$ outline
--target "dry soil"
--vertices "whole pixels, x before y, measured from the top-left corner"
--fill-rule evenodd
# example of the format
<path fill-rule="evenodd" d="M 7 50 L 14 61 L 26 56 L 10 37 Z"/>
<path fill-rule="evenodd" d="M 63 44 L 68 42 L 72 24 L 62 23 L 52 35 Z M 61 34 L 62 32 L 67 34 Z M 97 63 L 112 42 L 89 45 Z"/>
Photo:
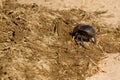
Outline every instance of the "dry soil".
<path fill-rule="evenodd" d="M 106 55 L 108 54 L 112 54 L 119 53 L 120 51 L 120 25 L 118 24 L 119 20 L 114 21 L 117 22 L 114 24 L 110 23 L 107 19 L 108 17 L 111 21 L 111 17 L 114 19 L 111 15 L 112 14 L 108 15 L 109 11 L 105 10 L 97 10 L 91 11 L 86 8 L 78 6 L 79 5 L 77 3 L 73 3 L 77 5 L 77 6 L 68 8 L 68 6 L 58 6 L 58 3 L 61 3 L 61 5 L 66 4 L 72 4 L 72 0 L 60 1 L 56 2 L 55 0 L 33 0 L 33 2 L 29 0 L 23 1 L 25 0 L 18 0 L 20 1 L 12 0 L 2 0 L 1 8 L 0 13 L 0 69 L 0 79 L 3 80 L 84 80 L 89 77 L 100 72 L 105 72 L 105 70 L 101 69 L 99 65 L 98 65 L 101 60 L 106 59 Z M 73 40 L 71 35 L 69 34 L 78 23 L 82 23 L 91 25 L 95 28 L 96 32 L 97 43 L 96 45 L 90 42 L 85 42 L 85 44 L 86 48 L 83 48 L 80 44 L 76 45 L 74 40 Z"/>

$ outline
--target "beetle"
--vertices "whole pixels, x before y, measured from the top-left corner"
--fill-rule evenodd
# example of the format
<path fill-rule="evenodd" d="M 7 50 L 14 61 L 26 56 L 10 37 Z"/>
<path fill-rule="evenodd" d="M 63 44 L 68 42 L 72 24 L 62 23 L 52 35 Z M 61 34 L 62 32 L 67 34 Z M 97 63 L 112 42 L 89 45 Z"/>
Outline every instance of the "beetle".
<path fill-rule="evenodd" d="M 95 30 L 91 25 L 81 24 L 77 24 L 74 28 L 71 34 L 72 36 L 72 38 L 73 36 L 75 41 L 78 45 L 78 43 L 76 42 L 81 41 L 81 45 L 84 47 L 84 45 L 83 41 L 90 42 L 88 41 L 92 41 L 95 45 L 96 43 L 96 39 L 95 34 L 96 34 Z M 94 40 L 93 41 L 93 39 L 94 39 Z"/>

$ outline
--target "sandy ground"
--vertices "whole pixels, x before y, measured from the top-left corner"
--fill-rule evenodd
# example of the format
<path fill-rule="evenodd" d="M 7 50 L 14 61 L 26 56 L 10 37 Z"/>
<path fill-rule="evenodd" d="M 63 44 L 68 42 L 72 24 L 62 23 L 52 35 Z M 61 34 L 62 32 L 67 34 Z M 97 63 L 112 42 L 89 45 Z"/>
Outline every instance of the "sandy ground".
<path fill-rule="evenodd" d="M 62 10 L 65 9 L 63 10 L 67 9 L 76 8 L 74 9 L 80 8 L 91 12 L 92 11 L 106 10 L 109 12 L 105 15 L 109 15 L 105 17 L 102 18 L 104 18 L 103 20 L 107 23 L 113 25 L 115 25 L 120 24 L 120 13 L 119 15 L 120 9 L 120 5 L 119 7 L 120 3 L 120 0 L 24 0 L 26 1 L 22 0 L 18 0 L 19 3 L 28 3 L 26 4 L 32 3 L 36 3 L 36 4 L 45 6 L 49 8 Z"/>
<path fill-rule="evenodd" d="M 107 15 L 111 16 L 108 18 L 107 16 L 103 18 L 104 22 L 108 23 L 106 24 L 115 25 L 120 25 L 120 0 L 38 0 L 40 1 L 36 0 L 31 0 L 33 1 L 28 0 L 24 1 L 25 0 L 19 0 L 20 3 L 37 3 L 39 5 L 43 5 L 49 8 L 62 10 L 66 9 L 77 8 L 81 8 L 83 9 L 92 12 L 90 11 L 106 10 L 108 11 Z M 103 72 L 98 73 L 95 75 L 85 80 L 119 80 L 120 78 L 120 59 L 119 61 L 120 57 L 119 59 L 120 56 L 118 56 L 118 59 L 113 59 L 119 54 L 111 54 L 113 55 L 109 55 L 108 58 L 107 58 L 104 60 L 100 62 L 100 68 L 104 71 L 106 72 L 101 73 Z"/>
<path fill-rule="evenodd" d="M 119 4 L 120 6 L 120 1 L 118 0 L 61 0 L 20 0 L 16 1 L 21 4 L 16 4 L 15 0 L 6 1 L 8 2 L 1 4 L 0 19 L 1 17 L 0 24 L 0 79 L 3 80 L 86 80 L 101 80 L 119 80 L 120 78 L 120 25 L 120 9 Z M 72 30 L 76 23 L 84 23 L 93 25 L 97 33 L 97 45 L 85 42 L 86 47 L 87 46 L 88 50 L 83 48 L 80 46 L 75 45 L 74 41 L 68 33 Z M 0 0 L 1 2 L 6 0 Z M 35 2 L 37 4 L 31 4 Z M 45 8 L 41 6 L 47 7 Z"/>
<path fill-rule="evenodd" d="M 105 14 L 102 20 L 108 24 L 113 25 L 120 25 L 120 0 L 31 0 L 33 1 L 29 0 L 19 0 L 19 3 L 36 3 L 36 4 L 45 6 L 49 8 L 63 10 L 74 8 L 81 8 L 87 11 L 88 11 L 92 12 L 90 11 L 106 10 L 108 11 L 106 16 Z M 120 54 L 112 54 L 107 56 L 109 57 L 99 62 L 100 66 L 100 68 L 105 72 L 102 72 L 98 73 L 91 77 L 85 80 L 119 80 L 120 78 L 120 57 L 119 55 L 117 59 L 113 59 L 118 55 Z"/>
<path fill-rule="evenodd" d="M 100 72 L 99 72 L 91 77 L 90 77 L 85 80 L 119 80 L 120 78 L 120 53 L 116 54 L 111 54 L 106 56 L 107 58 L 103 60 L 102 59 L 99 63 L 99 67 L 100 67 L 102 71 Z"/>

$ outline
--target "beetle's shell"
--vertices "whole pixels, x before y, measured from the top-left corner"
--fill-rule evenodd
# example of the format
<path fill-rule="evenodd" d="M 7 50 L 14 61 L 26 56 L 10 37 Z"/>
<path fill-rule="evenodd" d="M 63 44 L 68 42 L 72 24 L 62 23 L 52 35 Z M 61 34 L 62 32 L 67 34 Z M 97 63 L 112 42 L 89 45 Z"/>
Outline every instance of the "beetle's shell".
<path fill-rule="evenodd" d="M 74 36 L 76 32 L 77 32 L 82 35 L 83 34 L 84 36 L 84 34 L 92 37 L 95 36 L 95 31 L 92 26 L 83 24 L 78 24 L 73 30 L 73 34 Z"/>

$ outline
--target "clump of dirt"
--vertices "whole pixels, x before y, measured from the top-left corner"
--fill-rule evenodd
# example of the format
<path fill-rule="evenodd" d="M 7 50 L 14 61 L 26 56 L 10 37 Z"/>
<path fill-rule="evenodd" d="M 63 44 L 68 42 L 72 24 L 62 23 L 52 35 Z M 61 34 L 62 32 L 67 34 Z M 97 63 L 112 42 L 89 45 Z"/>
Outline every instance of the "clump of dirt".
<path fill-rule="evenodd" d="M 15 3 L 10 2 L 6 1 L 2 3 L 3 7 L 0 12 L 1 21 L 0 22 L 0 78 L 4 80 L 5 79 L 12 80 L 10 79 L 25 80 L 23 79 L 32 80 L 85 80 L 86 77 L 96 73 L 100 69 L 97 65 L 98 61 L 101 60 L 104 55 L 104 53 L 107 53 L 120 52 L 120 38 L 117 36 L 120 36 L 120 27 L 114 28 L 105 28 L 106 25 L 102 22 L 99 20 L 102 13 L 105 13 L 105 11 L 100 12 L 96 12 L 90 13 L 80 9 L 62 10 L 61 11 L 48 9 L 44 7 L 33 4 L 27 5 Z M 96 36 L 97 38 L 97 43 L 95 46 L 94 44 L 85 42 L 86 49 L 80 46 L 81 45 L 76 45 L 69 32 L 71 32 L 74 27 L 74 26 L 79 23 L 84 23 L 88 24 L 93 25 L 97 32 Z"/>

